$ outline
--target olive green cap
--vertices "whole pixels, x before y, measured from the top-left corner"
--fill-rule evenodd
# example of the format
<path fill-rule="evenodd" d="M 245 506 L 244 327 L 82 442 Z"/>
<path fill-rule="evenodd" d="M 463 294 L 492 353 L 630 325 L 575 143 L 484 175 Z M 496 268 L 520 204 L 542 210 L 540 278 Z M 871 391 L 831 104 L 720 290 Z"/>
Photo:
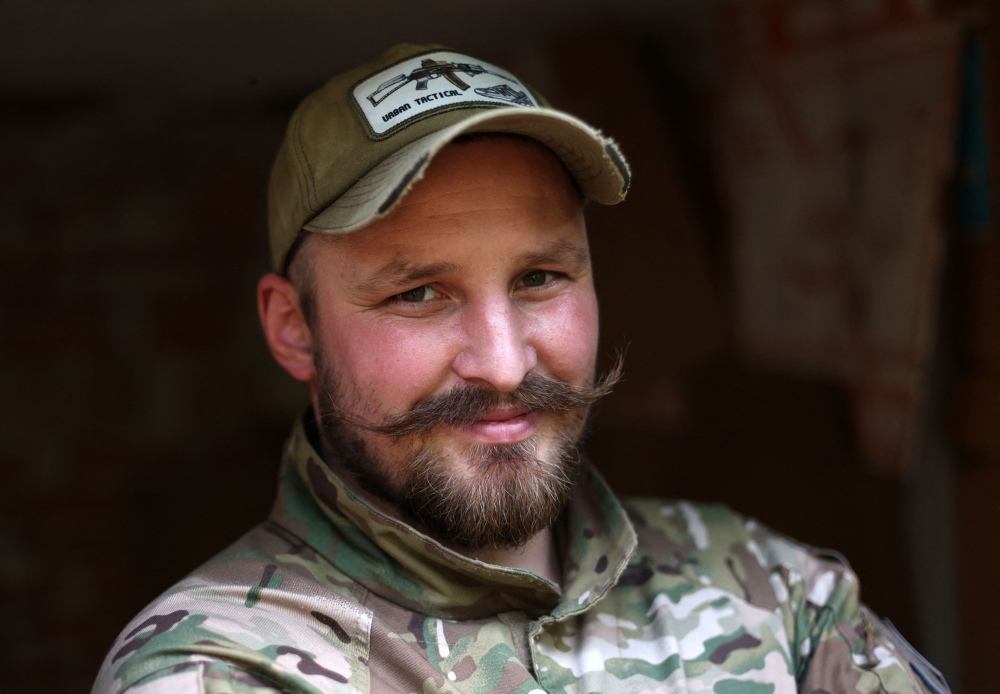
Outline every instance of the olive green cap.
<path fill-rule="evenodd" d="M 431 159 L 443 146 L 462 134 L 480 132 L 510 133 L 530 137 L 549 147 L 562 161 L 588 199 L 601 204 L 614 204 L 624 199 L 630 180 L 629 168 L 616 143 L 577 118 L 550 108 L 543 98 L 503 69 L 436 45 L 399 45 L 386 52 L 380 59 L 333 77 L 296 107 L 271 172 L 268 194 L 268 219 L 272 261 L 277 272 L 285 271 L 290 252 L 302 231 L 333 234 L 350 233 L 387 214 L 423 174 Z"/>

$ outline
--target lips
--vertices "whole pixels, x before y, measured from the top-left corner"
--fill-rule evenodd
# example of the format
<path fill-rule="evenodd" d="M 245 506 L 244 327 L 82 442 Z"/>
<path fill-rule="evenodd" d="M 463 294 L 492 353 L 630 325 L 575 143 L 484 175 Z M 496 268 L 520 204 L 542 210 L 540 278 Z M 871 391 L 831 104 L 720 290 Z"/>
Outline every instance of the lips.
<path fill-rule="evenodd" d="M 490 411 L 485 414 L 477 421 L 471 424 L 460 425 L 455 428 L 482 443 L 489 444 L 509 444 L 518 443 L 527 439 L 538 429 L 542 416 L 542 412 L 536 411 L 525 413 L 515 408 L 506 408 Z"/>

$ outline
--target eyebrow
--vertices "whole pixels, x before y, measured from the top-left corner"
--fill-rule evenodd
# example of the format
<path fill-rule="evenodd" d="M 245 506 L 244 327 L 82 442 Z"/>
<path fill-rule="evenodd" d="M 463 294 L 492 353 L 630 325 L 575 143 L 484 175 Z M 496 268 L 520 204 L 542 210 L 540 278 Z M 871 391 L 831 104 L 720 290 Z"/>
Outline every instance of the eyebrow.
<path fill-rule="evenodd" d="M 459 271 L 459 267 L 456 263 L 444 262 L 423 265 L 416 265 L 399 260 L 394 260 L 368 275 L 357 283 L 356 290 L 363 292 L 369 292 L 389 286 L 401 286 L 410 285 L 437 275 Z"/>
<path fill-rule="evenodd" d="M 519 266 L 526 267 L 541 265 L 558 265 L 567 264 L 577 267 L 585 266 L 589 261 L 589 251 L 585 245 L 579 245 L 565 240 L 556 243 L 543 251 L 523 253 L 517 257 L 516 261 Z"/>

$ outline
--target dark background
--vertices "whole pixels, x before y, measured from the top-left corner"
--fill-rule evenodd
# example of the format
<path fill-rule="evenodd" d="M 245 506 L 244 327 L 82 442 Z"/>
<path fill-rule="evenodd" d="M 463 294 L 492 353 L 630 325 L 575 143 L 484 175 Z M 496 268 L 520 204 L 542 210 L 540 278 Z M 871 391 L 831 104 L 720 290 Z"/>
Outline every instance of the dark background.
<path fill-rule="evenodd" d="M 607 355 L 628 343 L 627 382 L 601 410 L 589 447 L 591 456 L 620 493 L 723 501 L 800 540 L 844 552 L 862 579 L 863 599 L 891 620 L 965 692 L 991 691 L 993 659 L 1000 650 L 1000 456 L 990 439 L 975 452 L 956 445 L 954 417 L 973 417 L 990 433 L 993 410 L 955 406 L 957 385 L 970 382 L 990 391 L 993 357 L 1000 349 L 1000 252 L 994 240 L 950 243 L 939 344 L 917 462 L 905 477 L 873 474 L 858 453 L 851 432 L 848 396 L 839 383 L 766 369 L 742 357 L 733 338 L 726 213 L 711 162 L 713 92 L 721 81 L 714 13 L 723 3 L 656 0 L 459 3 L 452 0 L 369 3 L 318 2 L 49 0 L 0 4 L 0 692 L 86 692 L 116 634 L 143 605 L 266 515 L 272 500 L 280 446 L 307 393 L 273 363 L 258 332 L 255 281 L 268 270 L 264 194 L 269 166 L 294 105 L 327 76 L 375 57 L 394 43 L 436 41 L 509 68 L 560 105 L 616 136 L 633 165 L 636 180 L 627 205 L 589 212 Z M 997 74 L 995 1 L 942 4 L 941 12 L 965 11 L 987 40 L 990 76 Z"/>

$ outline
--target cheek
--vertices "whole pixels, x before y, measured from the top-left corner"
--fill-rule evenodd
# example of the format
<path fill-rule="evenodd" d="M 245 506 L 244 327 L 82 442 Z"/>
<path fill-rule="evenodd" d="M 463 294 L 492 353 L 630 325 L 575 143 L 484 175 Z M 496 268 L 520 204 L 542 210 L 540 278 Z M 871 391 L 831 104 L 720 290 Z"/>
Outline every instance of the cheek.
<path fill-rule="evenodd" d="M 579 291 L 552 302 L 533 314 L 530 321 L 533 344 L 538 353 L 540 368 L 569 383 L 581 383 L 591 378 L 595 364 L 598 344 L 598 310 L 596 297 L 593 291 Z"/>
<path fill-rule="evenodd" d="M 362 400 L 371 399 L 371 404 L 378 409 L 396 410 L 408 408 L 417 401 L 438 390 L 447 379 L 452 356 L 449 349 L 450 332 L 447 328 L 431 329 L 425 324 L 407 324 L 391 321 L 383 323 L 359 320 L 338 333 L 351 336 L 349 341 L 340 341 L 334 336 L 331 341 L 330 359 L 335 371 L 345 384 L 352 384 L 355 396 Z"/>

